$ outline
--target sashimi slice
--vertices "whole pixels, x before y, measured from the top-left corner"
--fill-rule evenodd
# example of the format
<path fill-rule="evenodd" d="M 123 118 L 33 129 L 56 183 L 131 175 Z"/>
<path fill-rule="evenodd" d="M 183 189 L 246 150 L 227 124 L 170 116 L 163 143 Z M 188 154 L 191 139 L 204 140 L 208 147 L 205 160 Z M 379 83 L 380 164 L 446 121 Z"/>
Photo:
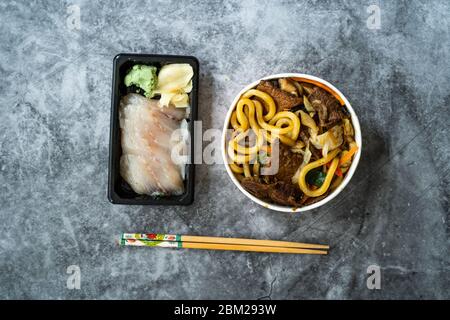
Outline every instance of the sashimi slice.
<path fill-rule="evenodd" d="M 120 174 L 136 193 L 152 195 L 158 194 L 173 195 L 181 195 L 184 191 L 184 169 L 172 159 L 172 149 L 179 146 L 179 141 L 174 141 L 173 137 L 176 130 L 180 129 L 181 120 L 186 118 L 185 110 L 169 107 L 160 108 L 157 100 L 152 100 L 136 94 L 129 94 L 120 101 L 119 116 L 121 135 L 122 154 L 120 162 Z"/>

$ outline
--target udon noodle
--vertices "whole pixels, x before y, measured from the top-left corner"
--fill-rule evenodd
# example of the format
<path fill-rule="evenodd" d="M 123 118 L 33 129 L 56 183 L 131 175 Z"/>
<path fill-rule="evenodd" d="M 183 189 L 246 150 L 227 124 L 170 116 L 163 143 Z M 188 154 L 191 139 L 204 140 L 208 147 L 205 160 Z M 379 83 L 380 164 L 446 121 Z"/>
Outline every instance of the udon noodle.
<path fill-rule="evenodd" d="M 316 198 L 326 195 L 330 189 L 337 186 L 342 180 L 343 175 L 347 170 L 357 149 L 353 136 L 353 127 L 342 103 L 319 86 L 302 87 L 300 81 L 288 90 L 284 90 L 266 81 L 262 81 L 258 86 L 247 91 L 240 97 L 231 115 L 230 121 L 231 133 L 226 148 L 229 159 L 229 167 L 238 179 L 247 183 L 243 186 L 252 193 L 280 203 L 270 190 L 270 186 L 282 187 L 283 192 L 295 195 L 285 202 L 303 205 L 308 198 Z M 292 183 L 277 177 L 271 180 L 261 175 L 261 169 L 267 165 L 262 159 L 270 159 L 274 146 L 279 147 L 279 141 L 290 154 L 301 153 L 291 157 L 304 162 L 294 168 L 295 176 L 292 172 Z M 294 106 L 286 110 L 279 107 L 286 105 L 286 101 L 292 101 L 296 103 L 305 101 L 304 106 Z M 308 182 L 312 172 L 320 177 L 320 185 Z M 293 79 L 283 79 L 283 84 L 292 83 Z M 311 150 L 315 151 L 315 157 L 310 162 Z M 279 102 L 284 96 L 288 100 Z M 315 100 L 309 102 L 308 97 Z M 295 88 L 299 89 L 297 94 Z"/>
<path fill-rule="evenodd" d="M 266 152 L 270 149 L 270 145 L 275 139 L 279 139 L 283 143 L 293 147 L 299 135 L 301 123 L 299 117 L 292 112 L 286 111 L 276 112 L 276 106 L 272 97 L 266 93 L 255 89 L 251 89 L 244 94 L 238 102 L 236 109 L 232 114 L 231 119 L 231 126 L 235 130 L 231 139 L 228 144 L 228 155 L 231 160 L 230 167 L 232 171 L 238 174 L 244 173 L 245 178 L 253 175 L 258 175 L 259 171 L 260 163 L 254 160 L 258 153 L 262 151 Z M 256 142 L 253 146 L 243 145 L 239 144 L 251 133 L 256 137 Z M 252 170 L 249 169 L 252 165 Z"/>

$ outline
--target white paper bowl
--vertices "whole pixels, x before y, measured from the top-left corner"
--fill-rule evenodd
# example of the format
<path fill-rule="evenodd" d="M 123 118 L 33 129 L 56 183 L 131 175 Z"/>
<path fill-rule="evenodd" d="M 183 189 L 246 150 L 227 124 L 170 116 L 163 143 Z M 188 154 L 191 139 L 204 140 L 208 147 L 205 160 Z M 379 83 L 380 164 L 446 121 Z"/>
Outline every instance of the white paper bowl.
<path fill-rule="evenodd" d="M 280 73 L 262 78 L 246 86 L 235 98 L 230 106 L 225 119 L 221 142 L 222 146 L 222 156 L 228 175 L 240 191 L 253 201 L 266 208 L 282 212 L 303 212 L 317 208 L 327 203 L 333 199 L 346 187 L 353 175 L 359 162 L 362 149 L 362 142 L 360 125 L 356 113 L 347 99 L 338 89 L 328 82 L 320 78 L 306 74 L 294 73 Z M 359 148 L 353 159 L 352 163 L 344 179 L 337 189 L 320 201 L 304 207 L 296 208 L 268 203 L 254 196 L 244 189 L 234 175 L 229 166 L 226 149 L 226 135 L 232 113 L 240 97 L 248 90 L 257 86 L 261 80 L 267 80 L 286 77 L 299 77 L 316 81 L 322 83 L 340 96 L 344 102 L 350 114 L 355 134 L 355 140 Z"/>

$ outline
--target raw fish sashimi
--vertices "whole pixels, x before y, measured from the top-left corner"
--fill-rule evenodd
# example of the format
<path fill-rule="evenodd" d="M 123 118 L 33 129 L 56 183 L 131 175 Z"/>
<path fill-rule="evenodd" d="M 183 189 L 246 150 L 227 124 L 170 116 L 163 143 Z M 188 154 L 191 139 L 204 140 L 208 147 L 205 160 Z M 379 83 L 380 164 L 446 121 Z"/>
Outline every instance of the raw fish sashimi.
<path fill-rule="evenodd" d="M 120 161 L 120 174 L 136 193 L 140 194 L 155 195 L 159 194 L 170 195 L 181 195 L 184 191 L 184 165 L 182 167 L 172 159 L 172 148 L 179 148 L 180 141 L 174 140 L 174 132 L 179 129 L 186 116 L 186 111 L 172 106 L 161 108 L 156 100 L 149 99 L 137 94 L 131 93 L 122 98 L 120 103 L 119 116 L 121 135 L 122 155 Z"/>

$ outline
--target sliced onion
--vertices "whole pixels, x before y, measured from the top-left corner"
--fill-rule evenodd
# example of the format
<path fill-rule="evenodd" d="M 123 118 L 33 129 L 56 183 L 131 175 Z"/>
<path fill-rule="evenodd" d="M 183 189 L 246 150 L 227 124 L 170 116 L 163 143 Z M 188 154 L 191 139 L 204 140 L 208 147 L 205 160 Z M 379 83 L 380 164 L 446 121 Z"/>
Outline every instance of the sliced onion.
<path fill-rule="evenodd" d="M 309 142 L 308 145 L 306 147 L 303 157 L 303 161 L 292 178 L 292 183 L 294 184 L 298 184 L 298 182 L 301 170 L 310 162 L 312 154 L 310 150 L 309 149 Z"/>
<path fill-rule="evenodd" d="M 303 98 L 305 107 L 308 112 L 313 112 L 315 111 L 306 95 L 304 95 Z"/>
<path fill-rule="evenodd" d="M 318 149 L 323 149 L 326 143 L 328 144 L 328 148 L 327 152 L 335 149 L 340 146 L 343 142 L 343 129 L 341 125 L 338 125 L 319 135 L 310 129 L 310 140 L 313 145 Z"/>

